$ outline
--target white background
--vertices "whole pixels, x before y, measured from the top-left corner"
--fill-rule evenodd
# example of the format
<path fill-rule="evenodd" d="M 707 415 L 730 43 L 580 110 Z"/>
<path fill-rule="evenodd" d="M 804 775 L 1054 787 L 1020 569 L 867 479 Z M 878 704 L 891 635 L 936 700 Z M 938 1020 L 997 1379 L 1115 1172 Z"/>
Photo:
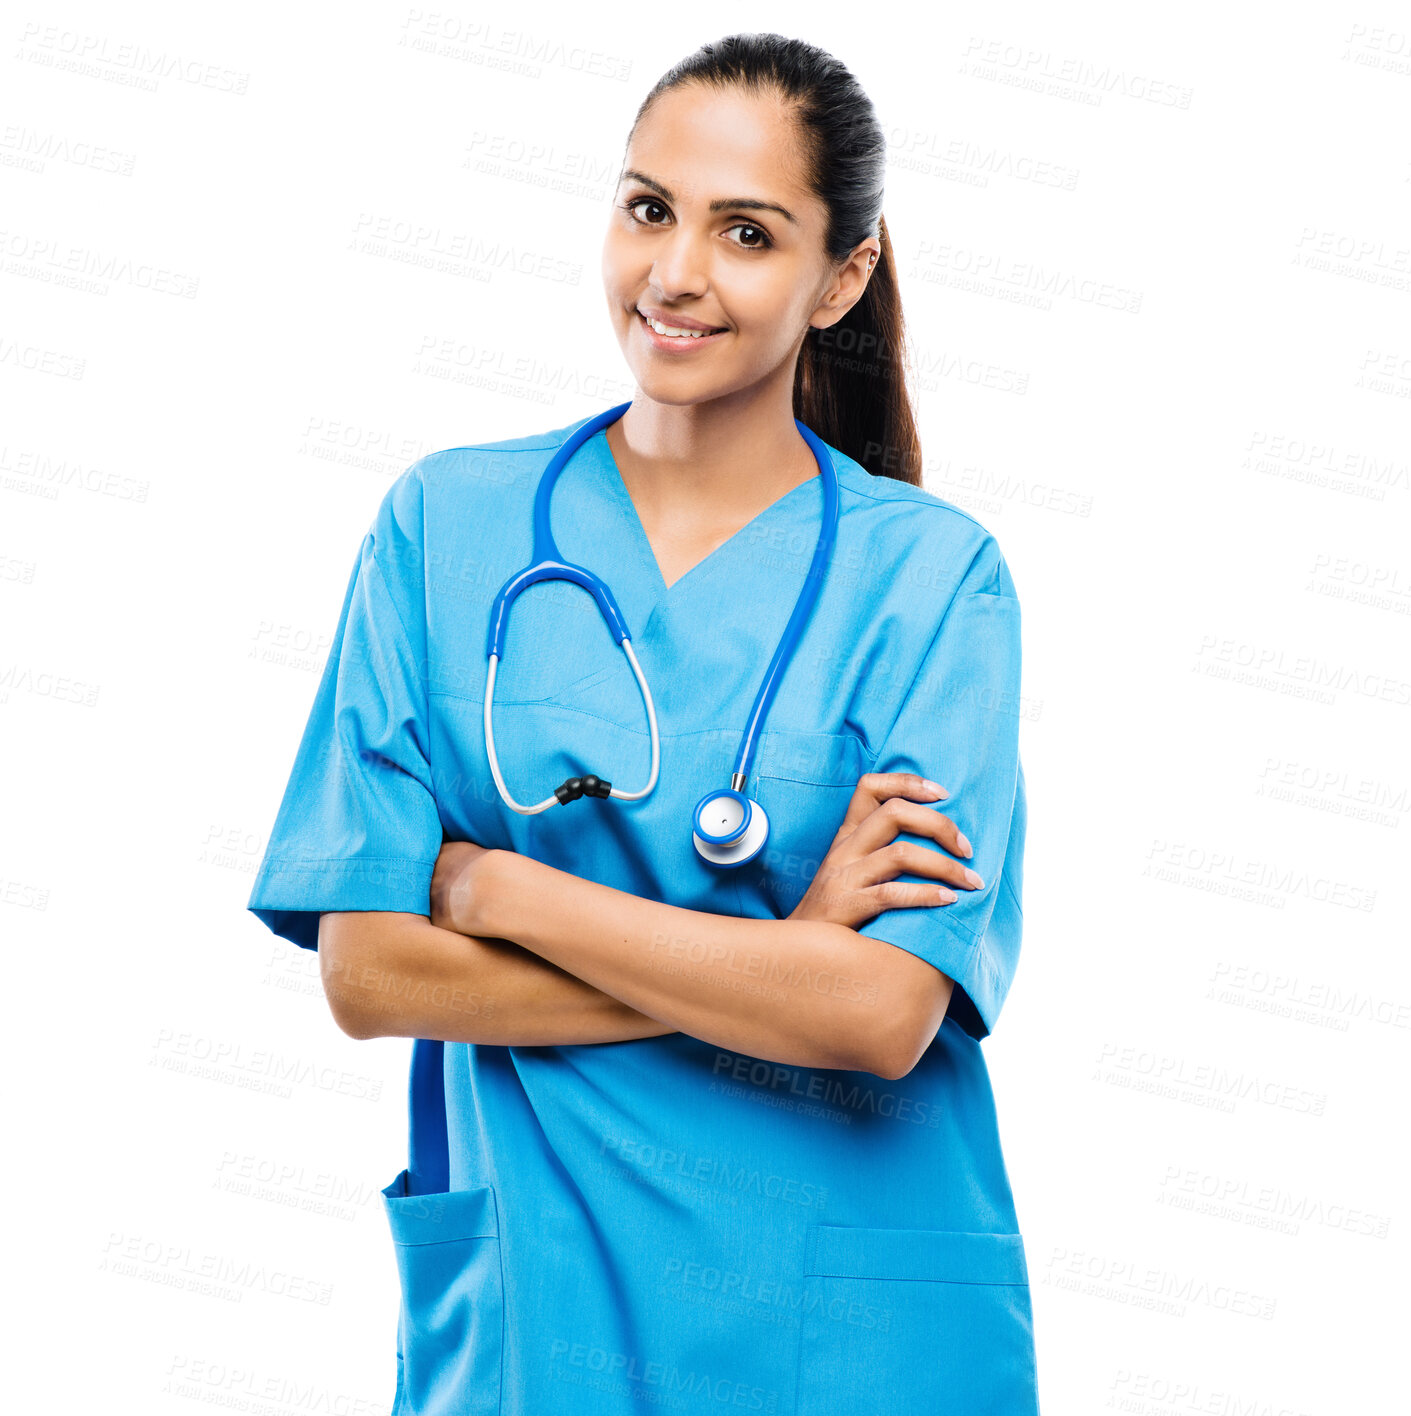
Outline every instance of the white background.
<path fill-rule="evenodd" d="M 886 212 L 902 273 L 930 490 L 968 510 L 1000 538 L 1025 612 L 1023 756 L 1030 796 L 1023 964 L 987 1054 L 1030 1267 L 1045 1416 L 1098 1411 L 1363 1413 L 1405 1403 L 1406 1111 L 1411 557 L 1411 43 L 1404 8 L 1038 6 L 869 7 L 824 19 L 814 5 L 518 7 L 33 5 L 9 12 L 0 71 L 0 722 L 6 749 L 0 915 L 10 973 L 12 1281 L 11 1409 L 385 1412 L 391 1402 L 397 1277 L 377 1191 L 404 1162 L 407 1041 L 352 1042 L 330 1021 L 313 956 L 275 938 L 244 910 L 361 539 L 389 483 L 423 451 L 557 428 L 632 394 L 605 312 L 598 262 L 614 177 L 634 109 L 659 74 L 702 41 L 741 29 L 779 29 L 831 48 L 871 92 L 892 143 Z"/>

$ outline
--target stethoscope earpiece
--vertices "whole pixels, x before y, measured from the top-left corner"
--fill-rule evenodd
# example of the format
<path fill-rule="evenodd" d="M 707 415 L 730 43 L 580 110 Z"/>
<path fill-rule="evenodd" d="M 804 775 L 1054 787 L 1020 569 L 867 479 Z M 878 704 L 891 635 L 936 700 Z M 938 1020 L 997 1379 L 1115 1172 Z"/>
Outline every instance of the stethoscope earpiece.
<path fill-rule="evenodd" d="M 693 814 L 693 842 L 700 857 L 709 864 L 720 866 L 740 866 L 753 859 L 765 845 L 769 834 L 768 817 L 759 803 L 732 789 L 719 789 L 708 793 L 698 801 Z"/>

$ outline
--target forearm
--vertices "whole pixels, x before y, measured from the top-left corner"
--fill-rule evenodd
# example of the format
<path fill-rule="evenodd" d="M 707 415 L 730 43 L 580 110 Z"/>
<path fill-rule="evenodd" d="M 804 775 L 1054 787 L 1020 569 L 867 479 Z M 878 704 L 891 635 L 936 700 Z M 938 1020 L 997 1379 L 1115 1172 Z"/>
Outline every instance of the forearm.
<path fill-rule="evenodd" d="M 320 930 L 320 962 L 326 996 L 340 1026 L 357 1038 L 397 1036 L 504 1045 L 539 1046 L 620 1041 L 661 1035 L 675 1030 L 507 939 L 470 936 L 433 925 L 426 916 L 389 912 L 323 915 Z"/>
<path fill-rule="evenodd" d="M 494 930 L 634 1009 L 693 1036 L 750 1055 L 791 1065 L 837 1068 L 864 1068 L 880 1032 L 879 1019 L 907 1015 L 902 979 L 886 960 L 889 947 L 836 924 L 741 918 L 691 910 L 638 897 L 512 853 L 497 853 L 495 885 L 484 896 Z"/>

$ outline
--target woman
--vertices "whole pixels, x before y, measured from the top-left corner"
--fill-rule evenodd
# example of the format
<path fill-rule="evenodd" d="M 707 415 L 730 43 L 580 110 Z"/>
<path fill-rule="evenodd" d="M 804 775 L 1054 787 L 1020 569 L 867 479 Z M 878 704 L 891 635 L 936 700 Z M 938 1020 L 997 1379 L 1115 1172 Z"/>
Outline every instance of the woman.
<path fill-rule="evenodd" d="M 602 259 L 609 312 L 638 389 L 626 413 L 582 442 L 555 485 L 551 523 L 563 559 L 602 574 L 625 617 L 659 720 L 659 778 L 640 800 L 569 799 L 531 815 L 509 807 L 491 769 L 484 736 L 486 629 L 497 590 L 531 561 L 534 494 L 550 458 L 585 421 L 537 435 L 424 456 L 390 488 L 366 541 L 249 908 L 281 936 L 319 951 L 331 1009 L 352 1037 L 414 1037 L 412 1163 L 383 1191 L 403 1283 L 395 1412 L 613 1413 L 658 1403 L 680 1411 L 1015 1413 L 1037 1410 L 1029 1283 L 980 1040 L 992 1029 L 1018 962 L 1025 795 L 1017 748 L 1020 609 L 996 540 L 969 516 L 920 488 L 919 451 L 897 353 L 903 324 L 882 210 L 884 142 L 870 103 L 843 65 L 812 46 L 767 34 L 707 44 L 654 87 L 632 127 Z M 638 789 L 653 765 L 642 691 L 588 593 L 560 579 L 531 585 L 516 601 L 492 696 L 495 758 L 509 795 L 527 804 L 588 773 Z M 701 793 L 723 786 L 762 679 L 806 579 L 824 514 L 823 469 L 794 417 L 826 443 L 839 486 L 835 545 L 742 789 L 771 823 L 764 849 L 733 868 L 707 862 L 691 833 Z"/>

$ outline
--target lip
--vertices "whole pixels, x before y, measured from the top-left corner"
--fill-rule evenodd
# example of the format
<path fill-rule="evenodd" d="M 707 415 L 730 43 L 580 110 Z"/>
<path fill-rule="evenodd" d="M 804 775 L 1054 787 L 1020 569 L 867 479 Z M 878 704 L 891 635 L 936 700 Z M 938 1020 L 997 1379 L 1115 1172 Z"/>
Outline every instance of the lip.
<path fill-rule="evenodd" d="M 719 331 L 720 327 L 712 326 L 696 320 L 677 314 L 660 310 L 637 307 L 637 313 L 653 318 L 664 324 L 677 328 L 696 329 L 706 331 Z"/>
<path fill-rule="evenodd" d="M 688 338 L 660 335 L 651 326 L 639 308 L 636 312 L 639 324 L 654 349 L 673 354 L 684 354 L 709 345 L 727 334 L 729 330 L 719 329 L 714 333 Z M 679 316 L 664 316 L 660 313 L 654 313 L 652 317 L 678 328 L 705 329 L 713 328 L 697 321 L 689 320 Z"/>

